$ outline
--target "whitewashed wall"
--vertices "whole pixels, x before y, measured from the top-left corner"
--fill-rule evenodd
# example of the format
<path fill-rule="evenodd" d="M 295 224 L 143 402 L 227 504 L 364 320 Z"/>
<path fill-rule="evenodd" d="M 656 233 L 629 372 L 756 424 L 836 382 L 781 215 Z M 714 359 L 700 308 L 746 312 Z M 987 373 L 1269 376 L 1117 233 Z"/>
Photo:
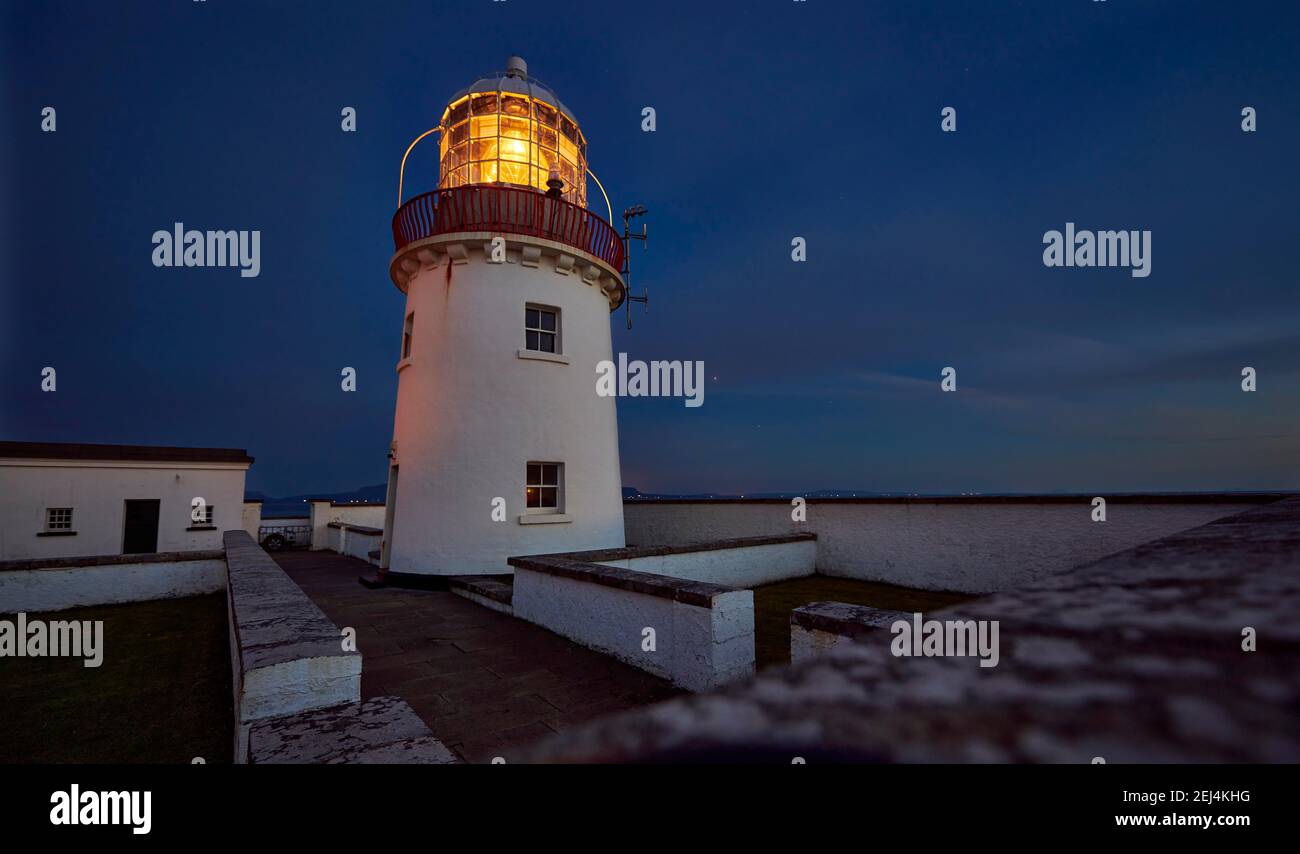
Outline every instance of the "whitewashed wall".
<path fill-rule="evenodd" d="M 0 560 L 33 559 L 122 554 L 126 499 L 159 499 L 160 505 L 157 552 L 221 549 L 221 531 L 243 528 L 245 464 L 60 460 L 40 461 L 0 459 Z M 44 530 L 46 507 L 73 507 L 73 536 L 37 537 Z M 190 531 L 191 501 L 200 496 L 214 509 L 215 530 Z"/>
<path fill-rule="evenodd" d="M 335 505 L 327 501 L 312 501 L 310 505 L 310 524 L 312 528 L 312 549 L 329 549 L 337 551 L 337 530 L 331 535 L 328 526 L 331 522 L 350 524 L 383 529 L 385 517 L 385 505 L 359 505 L 341 504 Z"/>
<path fill-rule="evenodd" d="M 640 557 L 617 560 L 600 560 L 601 565 L 616 566 L 643 572 L 746 589 L 772 582 L 813 575 L 816 571 L 816 540 L 804 540 L 795 542 Z"/>
<path fill-rule="evenodd" d="M 0 571 L 0 613 L 57 611 L 69 608 L 176 598 L 218 592 L 225 587 L 226 567 L 222 559 L 198 560 Z"/>
<path fill-rule="evenodd" d="M 370 551 L 379 549 L 382 539 L 382 532 L 359 531 L 352 527 L 327 526 L 325 549 L 360 559 L 377 565 L 379 559 L 370 557 Z"/>
<path fill-rule="evenodd" d="M 789 503 L 627 502 L 624 507 L 627 540 L 630 546 L 676 545 L 718 539 L 809 531 L 817 534 L 817 569 L 821 574 L 871 580 L 916 588 L 981 593 L 1011 588 L 1189 528 L 1250 509 L 1246 503 L 1109 503 L 1106 523 L 1091 522 L 1091 504 L 1084 499 L 1076 504 L 1019 502 L 959 503 L 898 502 L 894 503 L 808 503 L 806 523 L 792 523 Z"/>
<path fill-rule="evenodd" d="M 371 534 L 349 529 L 347 536 L 347 547 L 344 554 L 369 562 L 377 563 L 378 558 L 370 558 L 370 552 L 379 549 L 382 538 L 382 533 Z"/>
<path fill-rule="evenodd" d="M 258 538 L 259 530 L 261 523 L 262 503 L 259 501 L 246 501 L 243 506 L 242 517 L 242 529 L 249 533 L 255 540 Z"/>
<path fill-rule="evenodd" d="M 690 690 L 699 691 L 753 676 L 755 665 L 752 591 L 740 590 L 715 596 L 712 609 L 666 598 L 516 567 L 512 603 L 515 616 L 532 622 L 583 645 L 608 654 Z M 645 628 L 655 629 L 655 651 L 642 649 Z"/>

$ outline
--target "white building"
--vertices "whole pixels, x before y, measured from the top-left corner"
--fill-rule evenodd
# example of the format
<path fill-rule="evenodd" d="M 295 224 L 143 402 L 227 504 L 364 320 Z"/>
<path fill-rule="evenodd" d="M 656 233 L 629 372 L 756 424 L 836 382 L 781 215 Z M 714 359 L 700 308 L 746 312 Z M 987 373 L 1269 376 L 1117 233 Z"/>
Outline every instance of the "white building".
<path fill-rule="evenodd" d="M 406 201 L 393 219 L 395 252 L 389 276 L 407 297 L 397 370 L 399 377 L 381 565 L 401 574 L 456 575 L 510 572 L 506 556 L 623 546 L 624 532 L 615 401 L 596 394 L 596 364 L 612 358 L 609 314 L 624 302 L 623 241 L 607 222 L 586 208 L 586 142 L 573 115 L 550 90 L 528 77 L 524 61 L 512 57 L 505 72 L 479 80 L 452 98 L 442 117 L 440 189 Z"/>
<path fill-rule="evenodd" d="M 0 442 L 0 561 L 112 555 L 202 551 L 222 548 L 222 530 L 243 528 L 245 474 L 253 461 L 244 450 L 231 449 L 12 442 Z"/>

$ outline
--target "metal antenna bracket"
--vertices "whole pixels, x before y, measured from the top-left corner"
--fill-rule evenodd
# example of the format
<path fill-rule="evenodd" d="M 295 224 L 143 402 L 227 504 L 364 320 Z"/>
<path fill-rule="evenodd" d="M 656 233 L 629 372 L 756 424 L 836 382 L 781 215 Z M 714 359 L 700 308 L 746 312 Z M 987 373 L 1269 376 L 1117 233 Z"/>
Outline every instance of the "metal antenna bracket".
<path fill-rule="evenodd" d="M 624 259 L 623 268 L 621 272 L 628 291 L 625 300 L 627 329 L 632 329 L 631 303 L 635 302 L 643 304 L 648 312 L 648 289 L 639 296 L 631 294 L 630 244 L 632 240 L 641 240 L 644 251 L 648 242 L 648 226 L 642 222 L 642 232 L 638 235 L 630 230 L 630 220 L 644 215 L 648 212 L 645 206 L 638 204 L 625 209 L 623 213 L 624 228 L 622 239 L 624 246 Z"/>

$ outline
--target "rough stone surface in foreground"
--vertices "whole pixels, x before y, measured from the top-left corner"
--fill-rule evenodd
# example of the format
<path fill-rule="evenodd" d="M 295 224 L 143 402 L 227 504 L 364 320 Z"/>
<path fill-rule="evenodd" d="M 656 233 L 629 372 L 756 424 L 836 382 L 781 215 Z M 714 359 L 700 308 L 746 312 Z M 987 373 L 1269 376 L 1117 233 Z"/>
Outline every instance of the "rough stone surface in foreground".
<path fill-rule="evenodd" d="M 255 764 L 417 763 L 448 764 L 456 761 L 455 756 L 435 738 L 407 703 L 396 697 L 378 697 L 362 702 L 263 721 L 252 727 L 249 739 L 250 761 Z"/>

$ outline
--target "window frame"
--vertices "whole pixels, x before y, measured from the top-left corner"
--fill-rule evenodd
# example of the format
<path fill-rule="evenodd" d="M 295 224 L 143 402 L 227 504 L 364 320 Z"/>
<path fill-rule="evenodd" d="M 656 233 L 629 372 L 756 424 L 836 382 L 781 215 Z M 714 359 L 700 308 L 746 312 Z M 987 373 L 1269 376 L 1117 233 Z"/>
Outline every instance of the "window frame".
<path fill-rule="evenodd" d="M 414 316 L 416 312 L 412 311 L 407 313 L 404 319 L 400 361 L 410 361 L 413 347 Z"/>
<path fill-rule="evenodd" d="M 562 313 L 559 307 L 533 303 L 525 303 L 524 343 L 523 350 L 528 353 L 536 353 L 548 356 L 563 356 L 562 319 Z M 554 350 L 547 350 L 529 346 L 529 333 L 536 333 L 540 344 L 542 335 L 552 335 L 554 340 Z M 554 316 L 554 330 L 546 330 L 541 314 L 549 314 Z M 529 326 L 529 313 L 535 311 L 539 313 L 537 326 Z"/>
<path fill-rule="evenodd" d="M 195 521 L 193 518 L 193 507 L 190 508 L 189 514 L 190 526 L 186 530 L 204 530 L 215 529 L 215 505 L 204 503 L 205 518 L 204 521 Z"/>
<path fill-rule="evenodd" d="M 529 515 L 562 515 L 565 511 L 564 462 L 551 460 L 528 460 L 526 464 L 524 502 L 524 514 Z M 544 505 L 545 495 L 544 490 L 555 489 L 555 504 L 550 506 Z M 538 490 L 538 503 L 535 507 L 529 504 L 529 492 L 534 489 Z M 547 483 L 547 468 L 554 468 L 554 483 Z M 538 466 L 537 483 L 533 482 L 533 466 Z"/>
<path fill-rule="evenodd" d="M 45 507 L 45 522 L 43 532 L 49 534 L 58 534 L 73 533 L 74 507 Z M 55 520 L 55 514 L 60 514 L 66 512 L 66 519 Z"/>

